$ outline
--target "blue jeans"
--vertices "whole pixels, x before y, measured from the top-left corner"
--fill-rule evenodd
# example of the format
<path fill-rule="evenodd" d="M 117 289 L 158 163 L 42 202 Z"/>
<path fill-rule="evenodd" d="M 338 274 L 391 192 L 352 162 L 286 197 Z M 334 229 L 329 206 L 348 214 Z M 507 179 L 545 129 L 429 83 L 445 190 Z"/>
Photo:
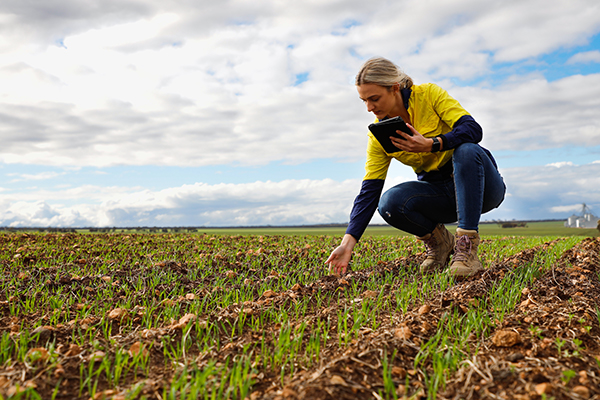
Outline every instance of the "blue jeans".
<path fill-rule="evenodd" d="M 387 223 L 401 230 L 417 236 L 424 236 L 433 231 L 438 223 L 452 223 L 458 221 L 458 227 L 467 230 L 477 230 L 481 214 L 498 207 L 504 199 L 506 187 L 502 178 L 494 164 L 485 151 L 479 145 L 471 143 L 465 143 L 454 149 L 452 161 L 454 170 L 453 178 L 437 182 L 415 181 L 402 183 L 390 189 L 382 195 L 378 206 L 379 212 Z"/>

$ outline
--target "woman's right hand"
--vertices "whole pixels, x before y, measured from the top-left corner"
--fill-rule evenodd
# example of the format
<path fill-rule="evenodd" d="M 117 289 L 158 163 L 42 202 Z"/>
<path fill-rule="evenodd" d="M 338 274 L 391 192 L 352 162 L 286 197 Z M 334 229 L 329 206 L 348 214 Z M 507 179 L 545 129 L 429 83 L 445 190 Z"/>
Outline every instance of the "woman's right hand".
<path fill-rule="evenodd" d="M 329 267 L 330 271 L 340 275 L 346 272 L 352 255 L 353 249 L 357 241 L 352 235 L 346 234 L 343 239 L 341 245 L 334 250 L 326 261 L 326 263 Z"/>

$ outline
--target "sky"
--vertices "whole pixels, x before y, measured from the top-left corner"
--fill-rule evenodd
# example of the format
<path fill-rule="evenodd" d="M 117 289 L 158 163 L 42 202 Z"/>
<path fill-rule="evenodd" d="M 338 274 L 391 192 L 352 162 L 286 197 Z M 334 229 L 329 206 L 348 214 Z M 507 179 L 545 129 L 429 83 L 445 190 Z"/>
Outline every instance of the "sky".
<path fill-rule="evenodd" d="M 579 213 L 584 202 L 600 216 L 600 3 L 596 0 L 368 0 L 313 0 L 301 1 L 259 0 L 1 0 L 0 13 L 0 226 L 26 227 L 237 226 L 346 223 L 363 178 L 368 124 L 374 121 L 359 98 L 353 80 L 364 60 L 379 55 L 396 62 L 417 83 L 434 82 L 448 91 L 484 128 L 482 145 L 494 154 L 507 186 L 506 200 L 499 208 L 481 216 L 483 221 L 557 219 Z M 416 178 L 412 169 L 393 161 L 385 188 Z M 384 223 L 377 213 L 371 223 Z"/>

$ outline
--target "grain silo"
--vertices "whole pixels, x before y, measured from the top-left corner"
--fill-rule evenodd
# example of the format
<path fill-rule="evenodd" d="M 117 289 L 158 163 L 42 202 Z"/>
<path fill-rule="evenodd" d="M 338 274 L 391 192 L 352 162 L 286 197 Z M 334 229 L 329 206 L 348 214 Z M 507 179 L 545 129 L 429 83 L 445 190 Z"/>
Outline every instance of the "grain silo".
<path fill-rule="evenodd" d="M 582 203 L 582 210 L 579 216 L 574 214 L 568 218 L 565 224 L 566 227 L 577 228 L 581 228 L 592 229 L 597 227 L 599 219 L 585 203 Z"/>

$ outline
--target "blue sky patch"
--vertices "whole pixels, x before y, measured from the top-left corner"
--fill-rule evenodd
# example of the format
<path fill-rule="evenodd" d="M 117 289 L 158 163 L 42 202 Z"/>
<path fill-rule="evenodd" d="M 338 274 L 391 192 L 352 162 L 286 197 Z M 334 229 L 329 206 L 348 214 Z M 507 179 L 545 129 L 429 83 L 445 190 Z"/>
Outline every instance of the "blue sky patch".
<path fill-rule="evenodd" d="M 304 72 L 302 73 L 296 74 L 295 79 L 294 86 L 296 86 L 300 85 L 308 80 L 309 76 L 309 72 Z"/>
<path fill-rule="evenodd" d="M 483 85 L 493 87 L 497 87 L 504 84 L 509 77 L 514 76 L 525 76 L 531 74 L 540 74 L 549 82 L 558 80 L 575 75 L 586 75 L 600 73 L 600 63 L 591 62 L 583 63 L 570 63 L 568 62 L 574 55 L 585 52 L 597 50 L 600 48 L 600 34 L 590 38 L 589 44 L 567 48 L 562 48 L 547 54 L 515 62 L 497 63 L 492 65 L 492 69 L 489 73 L 469 79 L 452 78 L 452 81 L 459 86 L 479 86 Z"/>
<path fill-rule="evenodd" d="M 101 168 L 85 167 L 74 169 L 36 165 L 2 164 L 0 175 L 3 182 L 2 187 L 5 193 L 30 189 L 44 188 L 50 190 L 60 186 L 77 187 L 89 184 L 102 187 L 116 186 L 121 187 L 143 187 L 150 190 L 158 190 L 202 182 L 213 185 L 221 183 L 240 184 L 261 181 L 280 181 L 288 179 L 311 179 L 316 180 L 323 179 L 323 171 L 327 171 L 327 178 L 340 181 L 347 179 L 360 179 L 364 173 L 364 160 L 349 163 L 328 159 L 321 159 L 294 165 L 279 162 L 275 162 L 262 166 L 221 165 L 196 167 L 154 166 L 121 166 Z"/>
<path fill-rule="evenodd" d="M 570 162 L 576 165 L 582 165 L 591 163 L 595 161 L 600 161 L 600 145 L 591 147 L 574 147 L 570 146 L 532 151 L 510 151 L 494 150 L 493 153 L 495 158 L 498 162 L 500 168 L 524 167 L 540 165 L 545 165 L 560 162 Z"/>

